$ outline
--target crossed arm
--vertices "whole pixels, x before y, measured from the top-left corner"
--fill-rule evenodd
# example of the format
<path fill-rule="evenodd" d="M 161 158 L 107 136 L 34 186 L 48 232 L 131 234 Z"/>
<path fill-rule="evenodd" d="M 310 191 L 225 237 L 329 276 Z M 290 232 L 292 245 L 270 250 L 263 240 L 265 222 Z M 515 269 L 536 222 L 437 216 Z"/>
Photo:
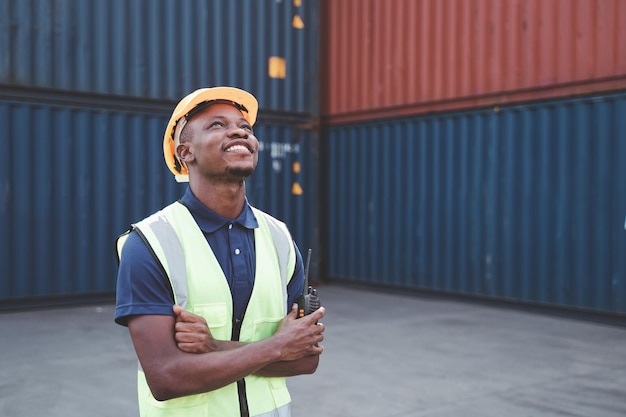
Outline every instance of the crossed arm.
<path fill-rule="evenodd" d="M 153 396 L 159 401 L 213 390 L 227 385 L 251 374 L 266 376 L 288 376 L 314 372 L 323 349 L 319 344 L 323 339 L 324 325 L 317 322 L 326 314 L 323 307 L 304 318 L 296 319 L 297 308 L 293 309 L 280 323 L 274 335 L 266 339 L 251 343 L 214 340 L 204 319 L 174 306 L 176 317 L 157 315 L 139 315 L 129 319 L 128 326 L 135 349 Z"/>

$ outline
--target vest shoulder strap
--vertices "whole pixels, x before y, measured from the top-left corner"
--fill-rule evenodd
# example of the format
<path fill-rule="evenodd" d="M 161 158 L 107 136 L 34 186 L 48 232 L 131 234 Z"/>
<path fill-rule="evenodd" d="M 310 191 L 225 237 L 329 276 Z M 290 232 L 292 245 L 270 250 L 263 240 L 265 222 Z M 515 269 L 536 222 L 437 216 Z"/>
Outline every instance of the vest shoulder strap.
<path fill-rule="evenodd" d="M 253 208 L 254 213 L 259 217 L 262 217 L 267 225 L 273 240 L 279 262 L 279 266 L 284 289 L 290 280 L 295 269 L 295 256 L 293 240 L 285 224 L 259 209 Z"/>
<path fill-rule="evenodd" d="M 163 269 L 170 279 L 176 303 L 185 309 L 188 297 L 187 284 L 187 273 L 183 248 L 176 231 L 166 216 L 165 210 L 173 210 L 177 208 L 178 201 L 171 205 L 139 222 L 132 225 L 130 230 L 119 236 L 116 243 L 118 254 L 118 259 L 121 259 L 122 249 L 128 235 L 132 230 L 136 231 L 148 248 L 157 262 Z M 163 259 L 167 265 L 163 265 Z"/>
<path fill-rule="evenodd" d="M 133 229 L 132 226 L 116 238 L 115 243 L 115 249 L 118 267 L 121 259 L 122 249 L 130 233 Z"/>

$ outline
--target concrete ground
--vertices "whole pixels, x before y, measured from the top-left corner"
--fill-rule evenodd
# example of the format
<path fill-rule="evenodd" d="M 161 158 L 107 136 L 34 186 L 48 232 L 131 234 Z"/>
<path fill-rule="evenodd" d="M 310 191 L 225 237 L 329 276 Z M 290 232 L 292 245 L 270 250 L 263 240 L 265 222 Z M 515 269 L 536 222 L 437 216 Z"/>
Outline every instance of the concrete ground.
<path fill-rule="evenodd" d="M 317 374 L 290 378 L 294 417 L 401 416 L 439 417 L 555 417 L 626 417 L 626 328 L 467 302 L 384 293 L 328 284 L 318 290 L 327 309 L 324 351 Z M 114 306 L 109 304 L 0 313 L 0 416 L 21 417 L 136 416 L 135 385 L 136 360 L 127 330 L 112 323 Z"/>

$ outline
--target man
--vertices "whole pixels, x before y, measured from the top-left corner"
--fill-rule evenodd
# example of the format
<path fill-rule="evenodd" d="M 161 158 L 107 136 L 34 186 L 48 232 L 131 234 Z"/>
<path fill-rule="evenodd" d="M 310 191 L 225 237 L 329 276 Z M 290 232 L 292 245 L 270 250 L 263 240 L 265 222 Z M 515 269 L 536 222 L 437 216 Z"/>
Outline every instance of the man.
<path fill-rule="evenodd" d="M 297 309 L 294 303 L 302 291 L 304 279 L 302 258 L 284 224 L 248 204 L 245 194 L 245 179 L 253 173 L 257 165 L 259 144 L 252 130 L 259 104 L 249 92 L 229 87 L 198 89 L 181 100 L 174 110 L 164 136 L 165 162 L 179 181 L 189 181 L 189 186 L 183 198 L 135 225 L 118 243 L 120 258 L 117 288 L 116 322 L 127 326 L 139 360 L 138 383 L 139 408 L 141 416 L 290 416 L 290 399 L 284 377 L 315 372 L 321 354 L 324 326 L 318 322 L 326 313 L 323 307 L 309 315 L 296 319 Z"/>

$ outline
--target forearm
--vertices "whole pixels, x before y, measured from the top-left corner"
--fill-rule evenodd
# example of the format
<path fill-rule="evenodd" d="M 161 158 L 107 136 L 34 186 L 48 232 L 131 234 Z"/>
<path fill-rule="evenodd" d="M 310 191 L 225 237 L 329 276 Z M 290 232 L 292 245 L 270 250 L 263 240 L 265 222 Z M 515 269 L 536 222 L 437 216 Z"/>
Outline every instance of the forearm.
<path fill-rule="evenodd" d="M 172 337 L 174 323 L 172 317 L 162 316 L 137 316 L 129 321 L 129 329 L 136 351 L 149 386 L 155 398 L 159 400 L 164 400 L 214 390 L 225 386 L 257 371 L 268 364 L 285 358 L 280 354 L 285 340 L 273 337 L 234 349 L 197 354 L 184 352 L 178 349 Z"/>
<path fill-rule="evenodd" d="M 305 374 L 311 374 L 316 371 L 319 361 L 319 355 L 310 355 L 297 360 L 289 361 L 278 361 L 270 363 L 259 369 L 253 373 L 259 376 L 270 377 L 283 377 L 300 375 Z M 216 339 L 215 343 L 219 351 L 232 350 L 246 345 L 246 343 L 237 341 L 217 341 Z"/>
<path fill-rule="evenodd" d="M 159 400 L 164 400 L 215 390 L 234 382 L 258 371 L 280 356 L 270 340 L 266 340 L 234 349 L 202 354 L 192 354 L 181 352 L 174 357 L 164 366 L 157 365 L 149 368 L 144 367 L 148 383 L 155 397 Z"/>
<path fill-rule="evenodd" d="M 279 361 L 273 362 L 254 372 L 255 375 L 267 377 L 285 377 L 306 374 L 311 374 L 316 371 L 319 361 L 319 355 L 310 355 L 298 360 L 290 361 Z"/>
<path fill-rule="evenodd" d="M 266 376 L 290 376 L 315 372 L 323 346 L 318 344 L 323 341 L 324 326 L 319 322 L 326 310 L 322 307 L 310 315 L 300 319 L 296 319 L 297 308 L 293 309 L 280 323 L 274 334 L 269 338 L 250 343 L 235 341 L 222 341 L 214 339 L 204 320 L 182 310 L 177 306 L 173 306 L 178 320 L 174 328 L 170 327 L 173 323 L 162 323 L 172 318 L 152 318 L 148 316 L 140 316 L 128 323 L 136 349 L 144 370 L 151 370 L 140 358 L 149 357 L 154 365 L 153 378 L 147 373 L 148 382 L 153 392 L 159 392 L 159 400 L 213 390 L 229 384 L 251 374 Z M 155 336 L 154 329 L 158 328 L 160 333 Z"/>

